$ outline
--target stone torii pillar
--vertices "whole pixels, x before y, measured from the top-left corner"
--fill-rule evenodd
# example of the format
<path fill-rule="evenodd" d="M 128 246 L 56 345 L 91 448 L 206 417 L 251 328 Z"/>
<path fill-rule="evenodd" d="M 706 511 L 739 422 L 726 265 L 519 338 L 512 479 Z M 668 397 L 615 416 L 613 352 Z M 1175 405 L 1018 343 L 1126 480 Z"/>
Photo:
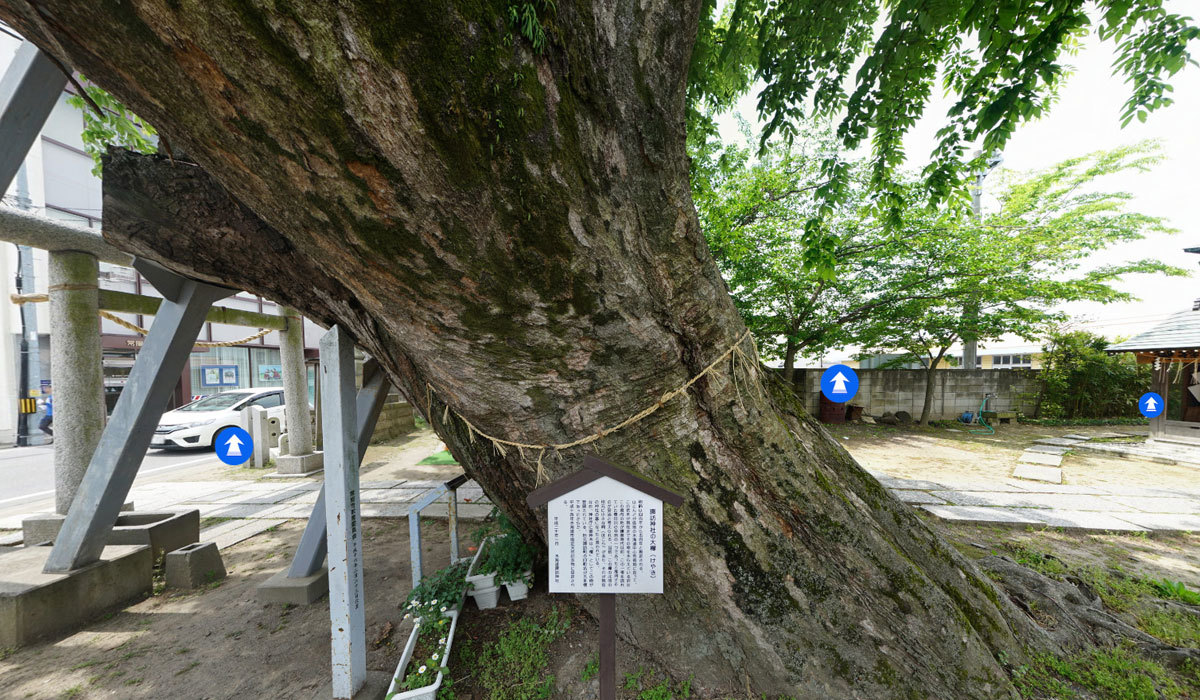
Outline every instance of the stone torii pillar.
<path fill-rule="evenodd" d="M 54 407 L 55 510 L 58 515 L 66 515 L 102 434 L 106 417 L 102 368 L 102 352 L 98 314 L 98 260 L 89 253 L 73 251 L 54 251 L 49 254 L 49 282 L 51 327 L 55 334 L 50 352 Z"/>
<path fill-rule="evenodd" d="M 304 350 L 304 322 L 299 312 L 289 307 L 283 307 L 280 312 L 287 318 L 287 330 L 280 332 L 280 348 L 286 410 L 287 451 L 276 459 L 277 471 L 282 474 L 307 474 L 322 468 L 322 454 L 313 452 L 313 437 L 309 409 Z"/>

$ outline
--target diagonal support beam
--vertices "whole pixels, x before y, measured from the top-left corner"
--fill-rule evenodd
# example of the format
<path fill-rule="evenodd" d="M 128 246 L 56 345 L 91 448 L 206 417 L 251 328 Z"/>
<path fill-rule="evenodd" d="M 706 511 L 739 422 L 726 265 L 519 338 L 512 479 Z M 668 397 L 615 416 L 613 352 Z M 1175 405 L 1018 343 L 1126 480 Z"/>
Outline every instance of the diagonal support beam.
<path fill-rule="evenodd" d="M 377 360 L 370 358 L 363 366 L 363 387 L 358 391 L 356 399 L 358 454 L 359 463 L 363 459 L 388 393 L 389 384 Z M 288 578 L 301 578 L 313 575 L 321 568 L 327 553 L 325 497 L 325 486 L 323 483 L 288 571 Z"/>
<path fill-rule="evenodd" d="M 329 596 L 330 604 L 333 698 L 353 698 L 366 680 L 364 596 L 362 574 L 362 551 L 359 477 L 353 343 L 340 327 L 334 326 L 320 341 L 320 380 L 322 384 L 322 408 L 326 498 L 327 541 L 329 560 Z"/>
<path fill-rule="evenodd" d="M 19 47 L 13 60 L 0 82 L 0 196 L 7 190 L 65 87 L 67 78 L 50 58 L 28 40 Z"/>
<path fill-rule="evenodd" d="M 166 296 L 128 378 L 126 385 L 103 432 L 45 566 L 45 573 L 60 573 L 76 569 L 98 560 L 108 535 L 130 490 L 161 414 L 177 382 L 212 303 L 233 294 L 233 290 L 175 276 L 174 280 L 164 276 L 172 274 L 148 261 L 138 260 L 134 265 L 146 278 L 165 282 L 159 290 Z"/>

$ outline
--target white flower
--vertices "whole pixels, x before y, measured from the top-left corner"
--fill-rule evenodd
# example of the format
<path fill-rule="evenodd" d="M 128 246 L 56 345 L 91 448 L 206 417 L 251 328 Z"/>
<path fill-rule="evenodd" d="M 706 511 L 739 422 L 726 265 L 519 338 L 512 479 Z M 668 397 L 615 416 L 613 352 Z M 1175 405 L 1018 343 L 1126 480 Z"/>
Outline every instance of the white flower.
<path fill-rule="evenodd" d="M 446 612 L 447 608 L 446 606 L 442 606 L 440 609 L 441 612 Z"/>
<path fill-rule="evenodd" d="M 440 645 L 444 645 L 446 642 L 446 637 L 443 636 L 440 640 L 439 643 Z"/>
<path fill-rule="evenodd" d="M 418 674 L 423 674 L 426 672 L 427 668 L 424 664 L 418 669 Z"/>
<path fill-rule="evenodd" d="M 430 605 L 435 605 L 439 602 L 437 601 L 439 600 L 435 599 L 431 601 Z"/>
<path fill-rule="evenodd" d="M 410 613 L 406 613 L 403 618 L 405 620 L 407 620 L 411 618 L 411 614 Z"/>

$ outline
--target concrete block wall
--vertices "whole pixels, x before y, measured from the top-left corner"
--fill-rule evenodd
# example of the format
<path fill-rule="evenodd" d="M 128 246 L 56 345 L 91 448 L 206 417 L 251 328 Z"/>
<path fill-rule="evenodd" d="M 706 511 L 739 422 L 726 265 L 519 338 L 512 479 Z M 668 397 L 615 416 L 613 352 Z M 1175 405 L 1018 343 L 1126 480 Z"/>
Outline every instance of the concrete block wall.
<path fill-rule="evenodd" d="M 372 443 L 386 441 L 404 435 L 415 428 L 413 407 L 395 395 L 391 395 L 384 405 L 371 440 Z"/>
<path fill-rule="evenodd" d="M 1028 415 L 1034 415 L 1040 383 L 1037 370 L 951 370 L 938 370 L 933 373 L 934 391 L 930 419 L 955 419 L 965 411 L 977 412 L 985 393 L 993 393 L 997 396 L 988 402 L 988 411 L 1015 411 Z M 923 406 L 927 373 L 923 370 L 857 369 L 860 384 L 858 393 L 850 404 L 864 406 L 865 415 L 878 416 L 885 412 L 908 411 L 917 420 Z M 822 369 L 797 370 L 797 384 L 804 394 L 806 407 L 814 415 L 818 415 Z"/>

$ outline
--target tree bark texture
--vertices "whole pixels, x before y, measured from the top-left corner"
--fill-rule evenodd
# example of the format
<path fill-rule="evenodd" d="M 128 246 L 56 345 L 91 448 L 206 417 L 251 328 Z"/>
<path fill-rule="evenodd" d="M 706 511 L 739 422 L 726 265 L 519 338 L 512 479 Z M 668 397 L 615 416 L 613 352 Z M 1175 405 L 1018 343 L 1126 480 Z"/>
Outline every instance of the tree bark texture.
<path fill-rule="evenodd" d="M 485 433 L 524 443 L 565 443 L 618 423 L 696 375 L 745 333 L 699 229 L 690 196 L 684 134 L 685 82 L 700 0 L 561 1 L 545 22 L 550 46 L 540 56 L 508 25 L 506 3 L 125 0 L 98 2 L 0 0 L 0 17 L 117 97 L 163 132 L 191 162 L 116 152 L 105 167 L 104 231 L 113 244 L 187 274 L 260 293 L 348 331 L 434 424 L 466 471 L 531 535 L 544 530 L 523 500 L 537 480 L 536 455 L 510 448 L 504 455 L 470 432 L 455 411 Z M 686 503 L 666 514 L 666 594 L 621 597 L 617 630 L 667 672 L 694 679 L 703 692 L 814 697 L 1004 697 L 1013 692 L 995 654 L 1021 659 L 1024 646 L 1053 644 L 979 572 L 854 462 L 781 386 L 738 378 L 724 365 L 648 417 L 585 448 L 549 452 L 542 461 L 549 479 L 577 469 L 586 448 L 686 495 Z"/>

